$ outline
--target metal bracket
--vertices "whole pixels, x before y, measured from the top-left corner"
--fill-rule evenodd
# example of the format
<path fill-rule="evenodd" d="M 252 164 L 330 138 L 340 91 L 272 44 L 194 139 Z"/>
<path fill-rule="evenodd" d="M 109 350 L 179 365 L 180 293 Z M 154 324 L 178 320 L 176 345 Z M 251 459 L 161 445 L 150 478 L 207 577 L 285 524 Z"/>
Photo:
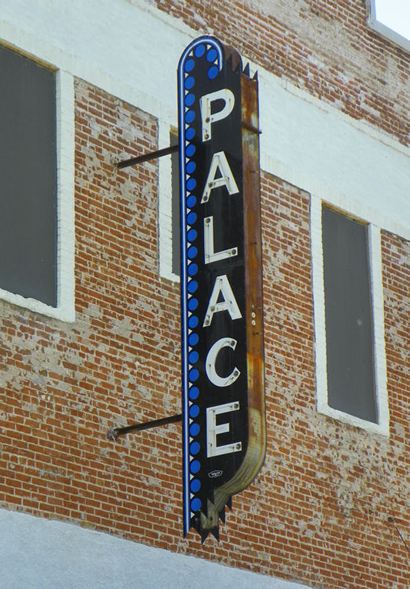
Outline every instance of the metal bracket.
<path fill-rule="evenodd" d="M 128 167 L 158 158 L 176 152 L 179 148 L 179 144 L 173 145 L 168 147 L 136 157 L 125 160 L 118 163 L 116 165 L 118 169 L 122 169 Z"/>
<path fill-rule="evenodd" d="M 387 521 L 394 526 L 398 534 L 408 553 L 410 554 L 410 549 L 405 540 L 404 537 L 400 531 L 400 530 L 397 525 L 394 517 L 392 516 L 388 516 Z"/>
<path fill-rule="evenodd" d="M 242 124 L 242 128 L 244 128 L 259 135 L 263 134 L 262 133 L 261 129 L 257 128 L 252 125 L 248 124 L 247 122 L 243 121 Z"/>
<path fill-rule="evenodd" d="M 176 423 L 182 421 L 182 414 L 175 415 L 160 419 L 131 425 L 123 427 L 114 427 L 110 429 L 107 433 L 107 438 L 112 441 L 116 441 L 119 436 L 127 434 L 134 431 L 141 431 L 165 425 L 172 423 Z"/>

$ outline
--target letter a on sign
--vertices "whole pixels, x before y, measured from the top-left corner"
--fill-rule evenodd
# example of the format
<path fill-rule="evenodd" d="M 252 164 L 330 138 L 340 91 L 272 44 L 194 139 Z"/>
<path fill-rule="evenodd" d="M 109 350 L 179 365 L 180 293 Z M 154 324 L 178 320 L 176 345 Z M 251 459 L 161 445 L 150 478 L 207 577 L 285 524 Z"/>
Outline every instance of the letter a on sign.
<path fill-rule="evenodd" d="M 210 532 L 219 539 L 219 520 L 225 521 L 225 508 L 232 505 L 232 496 L 249 486 L 263 465 L 265 450 L 264 386 L 259 164 L 258 81 L 250 78 L 248 67 L 243 70 L 239 54 L 212 37 L 204 36 L 193 41 L 184 51 L 178 67 L 179 141 L 180 172 L 181 252 L 182 365 L 184 535 L 193 527 L 205 539 Z"/>

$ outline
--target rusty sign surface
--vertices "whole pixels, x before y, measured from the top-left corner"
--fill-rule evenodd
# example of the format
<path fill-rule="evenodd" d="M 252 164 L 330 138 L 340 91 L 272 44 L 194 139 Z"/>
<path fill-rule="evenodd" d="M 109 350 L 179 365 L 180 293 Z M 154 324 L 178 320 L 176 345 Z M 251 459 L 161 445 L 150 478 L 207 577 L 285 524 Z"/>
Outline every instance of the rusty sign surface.
<path fill-rule="evenodd" d="M 256 476 L 264 461 L 265 445 L 264 373 L 259 149 L 258 91 L 257 76 L 251 79 L 248 68 L 243 69 L 239 54 L 212 37 L 204 36 L 193 41 L 183 52 L 178 69 L 179 136 L 181 203 L 181 302 L 182 326 L 183 452 L 184 534 L 193 526 L 204 540 L 210 532 L 219 538 L 219 520 L 225 520 L 225 506 L 231 506 L 231 496 L 246 488 Z"/>

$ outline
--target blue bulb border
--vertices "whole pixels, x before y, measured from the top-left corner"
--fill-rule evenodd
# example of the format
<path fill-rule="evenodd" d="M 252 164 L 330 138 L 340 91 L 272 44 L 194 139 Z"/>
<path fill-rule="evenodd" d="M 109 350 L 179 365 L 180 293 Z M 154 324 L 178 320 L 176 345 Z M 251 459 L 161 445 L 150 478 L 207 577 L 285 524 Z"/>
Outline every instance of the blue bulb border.
<path fill-rule="evenodd" d="M 195 203 L 197 197 L 194 193 L 196 187 L 195 172 L 196 167 L 195 156 L 196 146 L 191 142 L 195 136 L 195 131 L 190 125 L 193 121 L 191 109 L 196 100 L 195 87 L 195 60 L 205 57 L 209 65 L 208 76 L 210 80 L 215 79 L 223 67 L 223 50 L 219 42 L 214 37 L 202 36 L 188 45 L 181 57 L 178 68 L 178 81 L 180 180 L 181 248 L 181 308 L 182 354 L 183 455 L 184 535 L 186 536 L 191 526 L 191 519 L 202 507 L 200 498 L 196 496 L 201 487 L 200 481 L 196 475 L 200 472 L 201 464 L 195 457 L 199 451 L 195 438 L 199 433 L 199 429 L 195 427 L 195 417 L 199 408 L 195 401 L 201 393 L 195 385 L 198 371 L 190 360 L 198 342 L 196 337 L 191 337 L 199 320 L 189 302 L 194 299 L 197 286 L 195 278 L 199 267 L 196 263 L 197 249 L 194 242 L 198 235 L 198 230 L 195 226 L 196 214 L 192 213 L 188 205 Z"/>

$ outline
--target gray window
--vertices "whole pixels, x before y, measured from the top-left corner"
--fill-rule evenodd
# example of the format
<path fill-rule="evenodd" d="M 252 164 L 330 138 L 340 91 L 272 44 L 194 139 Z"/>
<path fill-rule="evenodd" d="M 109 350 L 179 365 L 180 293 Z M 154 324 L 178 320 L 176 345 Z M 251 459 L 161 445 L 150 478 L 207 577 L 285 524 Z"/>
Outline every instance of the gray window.
<path fill-rule="evenodd" d="M 0 106 L 0 288 L 11 293 L 35 299 L 53 307 L 57 307 L 57 176 L 56 153 L 56 77 L 54 72 L 7 48 L 0 46 L 0 69 L 1 81 Z"/>
<path fill-rule="evenodd" d="M 326 342 L 327 369 L 328 405 L 333 408 L 373 423 L 378 423 L 378 413 L 375 386 L 374 335 L 369 256 L 369 245 L 368 226 L 323 205 L 322 212 L 322 232 L 324 275 Z"/>

